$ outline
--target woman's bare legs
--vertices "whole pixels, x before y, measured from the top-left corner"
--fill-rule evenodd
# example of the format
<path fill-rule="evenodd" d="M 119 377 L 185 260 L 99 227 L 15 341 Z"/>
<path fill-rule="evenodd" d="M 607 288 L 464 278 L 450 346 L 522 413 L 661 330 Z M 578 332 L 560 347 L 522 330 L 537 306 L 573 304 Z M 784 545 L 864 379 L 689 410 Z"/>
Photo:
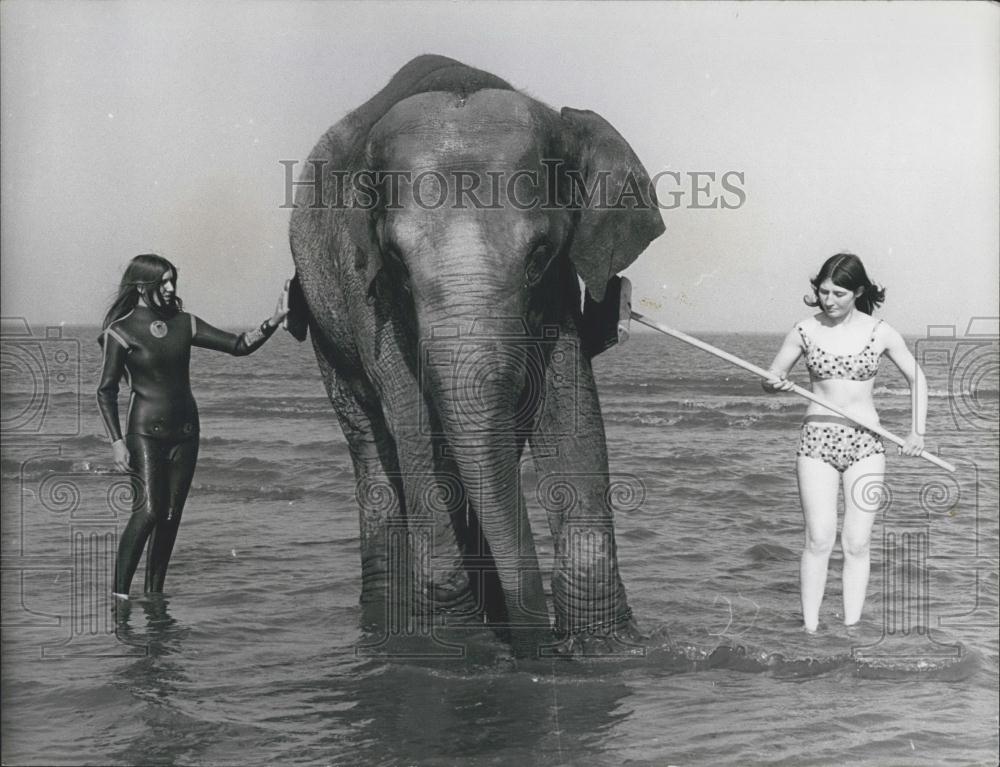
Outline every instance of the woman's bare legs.
<path fill-rule="evenodd" d="M 822 460 L 800 456 L 796 463 L 799 492 L 805 523 L 805 543 L 800 566 L 801 603 L 804 629 L 811 633 L 817 631 L 819 611 L 825 589 L 829 557 L 836 540 L 838 494 L 841 476 L 837 470 Z"/>
<path fill-rule="evenodd" d="M 873 526 L 883 499 L 884 487 L 885 457 L 880 454 L 862 459 L 846 469 L 843 476 L 845 512 L 841 541 L 844 557 L 843 572 L 844 625 L 851 626 L 860 620 L 866 596 L 870 572 L 870 543 Z"/>

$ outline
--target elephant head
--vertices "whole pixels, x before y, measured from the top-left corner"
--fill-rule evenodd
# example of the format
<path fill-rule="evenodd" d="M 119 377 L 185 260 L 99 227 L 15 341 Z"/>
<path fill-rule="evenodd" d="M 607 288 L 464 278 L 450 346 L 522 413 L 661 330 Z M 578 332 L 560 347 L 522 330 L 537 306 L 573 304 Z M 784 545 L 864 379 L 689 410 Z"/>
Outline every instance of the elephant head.
<path fill-rule="evenodd" d="M 600 302 L 612 277 L 631 263 L 664 228 L 648 175 L 628 144 L 608 122 L 594 112 L 565 108 L 558 113 L 493 76 L 440 57 L 421 57 L 406 65 L 380 94 L 329 130 L 311 155 L 292 217 L 291 240 L 318 357 L 348 439 L 358 428 L 353 406 L 392 439 L 380 451 L 382 466 L 414 464 L 429 472 L 453 469 L 466 499 L 465 514 L 480 529 L 496 574 L 498 611 L 517 645 L 547 612 L 519 479 L 520 455 L 527 439 L 539 468 L 555 474 L 583 468 L 576 505 L 551 518 L 556 550 L 553 589 L 558 629 L 569 634 L 625 621 L 629 612 L 618 572 L 607 494 L 607 462 L 603 428 L 588 357 L 581 348 L 580 279 L 593 300 Z M 420 516 L 412 488 L 401 482 L 399 489 L 408 519 Z M 418 461 L 413 452 L 437 453 L 441 460 Z M 356 472 L 363 461 L 352 443 Z M 338 184 L 334 200 L 320 198 Z"/>

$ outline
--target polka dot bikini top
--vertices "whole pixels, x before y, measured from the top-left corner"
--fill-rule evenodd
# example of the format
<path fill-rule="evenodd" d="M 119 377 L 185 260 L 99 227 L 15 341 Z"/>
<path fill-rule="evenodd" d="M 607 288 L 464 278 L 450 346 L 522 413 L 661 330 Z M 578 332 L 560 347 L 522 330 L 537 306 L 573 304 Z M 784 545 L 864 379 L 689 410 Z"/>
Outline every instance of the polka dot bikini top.
<path fill-rule="evenodd" d="M 811 341 L 801 325 L 796 325 L 805 346 L 805 364 L 811 375 L 817 379 L 844 379 L 858 381 L 865 381 L 874 378 L 878 371 L 880 356 L 872 347 L 878 326 L 883 322 L 880 318 L 875 324 L 868 342 L 860 352 L 854 354 L 838 355 L 832 354 L 822 349 Z"/>

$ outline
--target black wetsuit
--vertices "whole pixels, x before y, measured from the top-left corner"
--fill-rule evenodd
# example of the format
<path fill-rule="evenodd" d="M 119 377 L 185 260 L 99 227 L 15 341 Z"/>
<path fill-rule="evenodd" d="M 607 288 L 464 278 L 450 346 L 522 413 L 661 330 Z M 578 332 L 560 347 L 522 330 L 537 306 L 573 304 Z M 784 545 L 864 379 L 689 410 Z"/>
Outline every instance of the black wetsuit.
<path fill-rule="evenodd" d="M 131 391 L 125 441 L 138 482 L 133 503 L 133 511 L 119 544 L 115 576 L 115 592 L 126 596 L 147 538 L 149 542 L 146 563 L 145 592 L 161 592 L 185 501 L 194 472 L 198 452 L 199 423 L 197 407 L 190 388 L 189 367 L 192 345 L 222 351 L 237 356 L 248 355 L 261 346 L 276 329 L 265 322 L 256 330 L 237 335 L 222 331 L 187 313 L 178 311 L 171 316 L 141 305 L 103 331 L 104 362 L 98 392 L 98 404 L 111 441 L 122 439 L 118 408 L 119 381 L 126 375 Z"/>

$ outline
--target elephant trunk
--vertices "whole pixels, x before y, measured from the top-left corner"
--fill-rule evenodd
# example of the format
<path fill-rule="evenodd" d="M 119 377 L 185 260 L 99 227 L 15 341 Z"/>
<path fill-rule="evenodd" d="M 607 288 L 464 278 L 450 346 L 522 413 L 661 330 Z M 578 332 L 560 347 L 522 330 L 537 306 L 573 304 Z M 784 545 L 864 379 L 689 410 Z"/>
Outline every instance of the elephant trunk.
<path fill-rule="evenodd" d="M 524 439 L 519 434 L 525 418 L 523 393 L 531 355 L 530 346 L 503 327 L 507 321 L 462 320 L 453 315 L 435 320 L 421 356 L 423 384 L 440 418 L 441 427 L 486 546 L 479 554 L 484 559 L 492 557 L 504 602 L 501 608 L 516 655 L 528 655 L 549 636 L 548 614 L 536 552 L 520 484 L 520 456 Z"/>

